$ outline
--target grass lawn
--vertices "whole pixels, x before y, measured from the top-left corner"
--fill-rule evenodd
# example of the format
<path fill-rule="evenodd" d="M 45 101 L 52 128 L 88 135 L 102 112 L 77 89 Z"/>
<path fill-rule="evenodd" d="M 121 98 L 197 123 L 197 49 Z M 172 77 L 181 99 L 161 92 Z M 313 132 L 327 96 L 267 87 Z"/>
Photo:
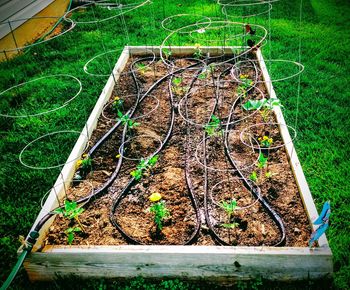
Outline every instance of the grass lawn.
<path fill-rule="evenodd" d="M 299 43 L 301 39 L 301 62 L 306 66 L 302 76 L 299 97 L 297 78 L 275 84 L 277 94 L 286 108 L 284 112 L 288 123 L 297 128 L 298 136 L 296 143 L 297 152 L 319 211 L 325 201 L 330 200 L 332 209 L 331 222 L 327 235 L 334 257 L 334 288 L 350 289 L 350 224 L 349 149 L 350 108 L 349 71 L 350 67 L 348 53 L 350 46 L 350 6 L 348 0 L 313 0 L 303 1 L 301 26 L 299 22 L 300 0 L 274 2 L 270 23 L 266 15 L 252 18 L 251 23 L 260 23 L 271 28 L 271 41 L 262 48 L 265 58 L 299 61 Z M 1 186 L 0 203 L 0 281 L 4 281 L 16 260 L 16 251 L 20 244 L 18 236 L 27 234 L 41 208 L 40 203 L 43 196 L 51 187 L 58 175 L 60 169 L 40 170 L 28 169 L 20 164 L 18 156 L 23 147 L 32 140 L 50 132 L 65 130 L 81 130 L 95 103 L 108 77 L 91 77 L 83 72 L 83 65 L 94 56 L 100 53 L 129 45 L 159 45 L 168 34 L 161 28 L 161 22 L 165 17 L 182 13 L 190 13 L 225 19 L 215 0 L 154 0 L 152 5 L 148 5 L 108 21 L 85 25 L 79 24 L 70 33 L 41 45 L 32 48 L 20 56 L 6 63 L 0 63 L 0 91 L 15 85 L 44 76 L 56 74 L 70 74 L 80 79 L 82 86 L 82 93 L 64 108 L 43 116 L 27 118 L 0 118 L 0 182 Z M 79 86 L 71 77 L 48 78 L 43 82 L 31 83 L 17 101 L 26 103 L 26 109 L 34 111 L 35 103 L 31 102 L 35 96 L 46 96 L 42 108 L 58 108 L 54 104 L 67 101 L 62 96 L 72 95 L 79 90 Z M 43 166 L 64 162 L 73 145 L 68 139 L 55 139 L 55 155 L 45 155 L 46 148 L 37 148 L 27 157 Z M 141 285 L 148 285 L 149 289 L 160 287 L 167 289 L 187 289 L 189 284 L 177 281 L 153 288 L 152 283 L 142 283 L 138 280 L 128 287 L 135 289 Z M 184 37 L 173 38 L 171 45 L 192 45 L 200 41 Z M 73 16 L 78 22 L 100 16 L 90 10 Z M 14 288 L 26 288 L 27 279 L 23 270 L 14 281 Z M 8 106 L 17 108 L 18 103 L 6 103 L 0 98 L 0 112 L 4 113 Z M 106 288 L 106 283 L 83 283 L 85 288 Z M 284 76 L 282 72 L 272 65 L 271 72 L 272 78 Z M 307 283 L 295 284 L 295 288 L 312 287 Z M 102 69 L 108 72 L 108 63 Z M 257 282 L 256 287 L 265 287 Z M 39 287 L 47 288 L 47 284 Z M 59 288 L 59 284 L 51 286 Z"/>

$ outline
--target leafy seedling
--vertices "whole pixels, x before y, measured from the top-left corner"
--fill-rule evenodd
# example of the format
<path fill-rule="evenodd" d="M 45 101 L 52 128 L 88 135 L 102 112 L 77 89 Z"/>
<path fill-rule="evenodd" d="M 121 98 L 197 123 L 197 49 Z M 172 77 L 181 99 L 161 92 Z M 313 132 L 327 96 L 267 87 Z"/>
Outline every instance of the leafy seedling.
<path fill-rule="evenodd" d="M 259 155 L 258 162 L 257 164 L 258 168 L 262 169 L 267 167 L 267 163 L 268 157 L 265 157 L 261 152 Z"/>
<path fill-rule="evenodd" d="M 279 99 L 275 98 L 268 99 L 262 98 L 264 99 L 256 100 L 248 100 L 242 107 L 246 110 L 260 110 L 261 108 L 265 108 L 269 110 L 271 110 L 275 107 L 282 107 L 282 106 Z"/>
<path fill-rule="evenodd" d="M 80 227 L 69 227 L 65 232 L 67 236 L 67 241 L 69 245 L 71 245 L 74 239 L 75 235 L 76 232 L 80 232 L 82 231 Z"/>
<path fill-rule="evenodd" d="M 61 214 L 66 218 L 70 220 L 74 220 L 77 221 L 80 227 L 68 228 L 66 231 L 68 242 L 70 244 L 71 244 L 74 238 L 74 232 L 83 231 L 84 233 L 84 228 L 79 219 L 79 215 L 84 212 L 83 208 L 78 206 L 77 202 L 73 201 L 65 200 L 64 207 L 58 208 L 52 212 L 56 214 Z"/>
<path fill-rule="evenodd" d="M 172 55 L 172 51 L 168 49 L 164 48 L 162 52 L 164 53 L 166 60 L 168 60 Z"/>
<path fill-rule="evenodd" d="M 193 54 L 194 58 L 198 59 L 202 57 L 203 56 L 203 52 L 202 52 L 200 44 L 195 44 L 195 50 Z"/>
<path fill-rule="evenodd" d="M 274 173 L 270 171 L 268 171 L 265 173 L 265 177 L 269 179 L 270 179 L 274 176 L 278 174 L 276 173 Z"/>
<path fill-rule="evenodd" d="M 258 178 L 256 171 L 253 171 L 249 177 L 251 181 L 252 180 L 254 182 L 255 182 L 259 179 Z"/>
<path fill-rule="evenodd" d="M 138 63 L 135 65 L 137 70 L 142 74 L 145 74 L 148 69 L 148 68 L 145 64 L 141 63 Z"/>
<path fill-rule="evenodd" d="M 181 77 L 175 77 L 172 79 L 172 83 L 176 86 L 180 86 L 183 80 Z"/>
<path fill-rule="evenodd" d="M 234 212 L 237 208 L 237 201 L 234 199 L 233 198 L 230 202 L 222 201 L 220 201 L 219 206 L 223 209 L 224 209 L 227 215 L 228 223 L 222 224 L 223 227 L 228 228 L 234 228 L 238 226 L 238 223 L 231 223 L 231 218 Z"/>
<path fill-rule="evenodd" d="M 167 209 L 164 201 L 160 201 L 158 202 L 153 204 L 150 208 L 150 212 L 154 214 L 154 218 L 153 219 L 155 224 L 157 228 L 157 231 L 161 231 L 163 228 L 163 221 L 170 216 L 170 213 L 168 209 Z"/>
<path fill-rule="evenodd" d="M 132 120 L 128 115 L 129 114 L 125 114 L 125 115 L 120 111 L 118 110 L 117 114 L 118 116 L 118 120 L 122 122 L 123 126 L 124 125 L 126 124 L 129 129 L 131 129 L 135 128 L 135 127 L 140 125 L 140 123 L 138 123 Z"/>
<path fill-rule="evenodd" d="M 158 160 L 159 156 L 157 155 L 154 156 L 148 159 L 141 159 L 135 170 L 131 171 L 130 173 L 135 179 L 137 181 L 141 179 L 147 170 L 148 171 L 154 167 Z"/>
<path fill-rule="evenodd" d="M 82 156 L 83 158 L 78 160 L 75 167 L 80 168 L 85 172 L 91 169 L 92 167 L 92 158 L 87 154 L 83 154 Z"/>
<path fill-rule="evenodd" d="M 205 132 L 209 135 L 207 136 L 213 136 L 217 134 L 218 133 L 221 126 L 220 125 L 221 122 L 219 118 L 214 115 L 211 116 L 211 121 L 207 124 L 204 127 Z"/>

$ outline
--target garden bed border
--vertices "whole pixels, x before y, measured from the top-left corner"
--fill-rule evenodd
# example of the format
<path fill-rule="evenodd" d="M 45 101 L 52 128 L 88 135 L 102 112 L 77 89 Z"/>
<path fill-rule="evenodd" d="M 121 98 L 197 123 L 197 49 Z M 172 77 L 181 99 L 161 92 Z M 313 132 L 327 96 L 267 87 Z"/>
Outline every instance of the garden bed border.
<path fill-rule="evenodd" d="M 41 246 L 53 221 L 52 217 L 40 231 L 39 239 L 25 261 L 24 266 L 31 280 L 52 280 L 60 276 L 70 276 L 75 275 L 85 278 L 129 278 L 140 276 L 147 278 L 179 278 L 191 280 L 199 280 L 203 279 L 225 283 L 241 279 L 247 279 L 260 277 L 270 280 L 290 280 L 317 279 L 330 277 L 333 271 L 332 254 L 324 234 L 319 240 L 319 246 L 313 249 L 305 247 L 275 247 L 211 246 L 151 246 L 141 245 L 99 246 Z M 144 55 L 152 51 L 158 56 L 160 47 L 126 46 L 122 52 L 113 70 L 114 76 L 110 76 L 85 126 L 68 159 L 71 160 L 80 157 L 91 133 L 95 128 L 104 105 L 110 98 L 115 82 L 119 77 L 131 55 Z M 283 139 L 286 144 L 286 150 L 310 223 L 318 216 L 317 210 L 303 172 L 288 130 L 280 108 L 274 108 L 277 120 L 280 125 L 280 131 Z M 62 180 L 72 180 L 75 170 L 75 162 L 70 162 L 64 166 L 55 184 L 56 193 L 64 194 Z M 268 93 L 272 98 L 276 96 L 261 52 L 259 48 L 256 53 Z M 34 224 L 33 228 L 46 213 L 58 205 L 54 190 L 52 191 L 46 201 Z M 191 56 L 195 50 L 195 46 L 181 47 L 172 46 L 167 48 L 172 50 L 173 55 Z M 223 49 L 226 53 L 232 53 L 236 47 L 201 47 L 203 53 L 221 54 Z"/>

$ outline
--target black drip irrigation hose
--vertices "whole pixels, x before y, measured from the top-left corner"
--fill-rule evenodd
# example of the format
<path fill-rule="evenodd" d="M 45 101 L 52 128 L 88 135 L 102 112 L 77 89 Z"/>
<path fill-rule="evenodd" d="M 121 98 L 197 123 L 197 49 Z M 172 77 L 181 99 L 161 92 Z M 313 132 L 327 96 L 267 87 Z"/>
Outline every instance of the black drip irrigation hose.
<path fill-rule="evenodd" d="M 123 189 L 113 202 L 110 212 L 110 221 L 114 226 L 129 243 L 136 244 L 143 244 L 140 242 L 133 238 L 124 231 L 121 226 L 118 222 L 115 216 L 116 210 L 122 199 L 124 197 L 129 193 L 132 186 L 136 183 L 136 179 L 132 178 L 129 182 Z M 170 123 L 168 131 L 166 136 L 162 142 L 162 146 L 154 152 L 150 158 L 151 158 L 161 152 L 167 144 L 172 134 L 174 126 L 175 120 L 175 107 L 173 101 L 173 96 L 171 88 L 172 78 L 176 73 L 181 72 L 198 64 L 197 62 L 196 64 L 189 66 L 186 68 L 178 70 L 169 74 L 161 79 L 163 81 L 169 78 L 169 101 L 171 110 Z M 188 174 L 187 170 L 188 168 L 186 160 L 185 169 L 185 175 L 186 183 L 192 205 L 195 211 L 196 219 L 196 225 L 194 231 L 188 240 L 182 244 L 187 245 L 193 243 L 197 237 L 201 226 L 201 222 L 199 210 L 198 203 L 195 197 L 192 185 L 188 179 Z M 188 90 L 189 92 L 193 84 L 193 80 Z"/>
<path fill-rule="evenodd" d="M 274 246 L 281 246 L 285 245 L 286 239 L 286 233 L 284 224 L 282 219 L 275 211 L 270 205 L 267 200 L 261 197 L 261 191 L 259 187 L 251 184 L 244 175 L 239 169 L 231 155 L 229 150 L 228 143 L 228 134 L 231 120 L 232 120 L 234 109 L 237 105 L 240 98 L 239 96 L 233 103 L 230 113 L 227 119 L 226 128 L 224 135 L 224 144 L 225 154 L 235 173 L 242 181 L 245 187 L 253 194 L 255 198 L 259 200 L 263 207 L 275 223 L 279 229 L 281 238 Z M 218 236 L 210 220 L 208 205 L 208 171 L 206 165 L 206 141 L 207 137 L 205 131 L 203 134 L 203 138 L 204 162 L 203 160 L 204 168 L 204 191 L 205 189 L 204 198 L 204 209 L 206 221 L 208 225 L 210 231 L 215 240 L 222 245 L 230 245 Z M 221 76 L 229 70 L 225 70 L 218 78 L 219 82 Z M 216 94 L 216 101 L 215 110 L 218 100 L 218 94 Z"/>

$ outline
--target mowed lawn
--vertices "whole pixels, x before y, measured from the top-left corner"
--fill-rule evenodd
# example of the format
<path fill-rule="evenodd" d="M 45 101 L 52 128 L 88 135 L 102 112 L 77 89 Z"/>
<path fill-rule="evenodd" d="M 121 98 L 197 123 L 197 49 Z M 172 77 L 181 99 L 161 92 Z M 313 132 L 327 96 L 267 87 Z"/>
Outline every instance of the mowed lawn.
<path fill-rule="evenodd" d="M 298 77 L 275 84 L 277 93 L 285 107 L 284 113 L 289 124 L 296 127 L 298 134 L 296 142 L 297 152 L 319 211 L 325 201 L 330 200 L 332 209 L 331 222 L 327 235 L 334 257 L 334 287 L 340 289 L 350 288 L 350 267 L 349 263 L 350 249 L 350 188 L 349 184 L 350 152 L 350 117 L 349 62 L 348 51 L 350 47 L 350 5 L 348 1 L 322 0 L 303 1 L 300 23 L 300 0 L 274 2 L 270 22 L 267 15 L 250 18 L 250 23 L 259 23 L 271 28 L 271 41 L 262 48 L 265 58 L 301 61 L 305 67 L 300 79 L 300 93 L 298 93 Z M 111 20 L 94 24 L 76 26 L 70 33 L 47 43 L 26 50 L 24 54 L 6 63 L 0 63 L 0 91 L 4 90 L 14 85 L 43 76 L 54 74 L 70 74 L 81 79 L 83 89 L 80 95 L 66 107 L 53 113 L 35 118 L 0 118 L 0 180 L 1 184 L 0 205 L 0 281 L 4 281 L 16 261 L 16 250 L 20 246 L 19 235 L 26 236 L 40 210 L 41 199 L 51 187 L 58 175 L 60 169 L 42 170 L 29 169 L 20 164 L 17 156 L 26 144 L 41 135 L 60 130 L 81 130 L 108 77 L 92 77 L 84 73 L 83 66 L 90 59 L 100 53 L 128 45 L 159 45 L 168 34 L 161 28 L 161 22 L 165 17 L 182 13 L 191 13 L 224 19 L 220 8 L 215 1 L 203 0 L 154 0 L 152 5 L 148 5 Z M 66 150 L 57 150 L 57 156 L 47 156 L 37 149 L 32 152 L 33 158 L 45 166 L 66 159 L 73 145 L 56 141 L 55 146 Z M 14 288 L 26 288 L 27 278 L 22 270 L 14 282 Z M 171 287 L 160 285 L 165 289 L 187 289 L 189 284 L 177 281 L 168 283 Z M 47 87 L 47 103 L 55 99 L 54 84 L 48 84 L 43 90 Z M 85 288 L 105 287 L 103 282 L 83 282 Z M 153 289 L 154 284 L 141 283 L 138 279 L 131 288 L 148 287 L 144 289 Z M 272 78 L 284 77 L 284 72 L 271 66 Z M 83 20 L 92 18 L 94 14 L 87 11 L 74 17 Z M 294 287 L 298 289 L 311 286 L 306 282 Z M 39 287 L 60 287 L 55 284 L 46 284 Z M 0 112 L 5 113 L 6 108 L 0 106 Z M 25 101 L 30 102 L 30 92 Z M 187 39 L 183 45 L 191 44 Z M 260 288 L 269 287 L 257 284 Z M 63 91 L 67 89 L 61 83 Z"/>

